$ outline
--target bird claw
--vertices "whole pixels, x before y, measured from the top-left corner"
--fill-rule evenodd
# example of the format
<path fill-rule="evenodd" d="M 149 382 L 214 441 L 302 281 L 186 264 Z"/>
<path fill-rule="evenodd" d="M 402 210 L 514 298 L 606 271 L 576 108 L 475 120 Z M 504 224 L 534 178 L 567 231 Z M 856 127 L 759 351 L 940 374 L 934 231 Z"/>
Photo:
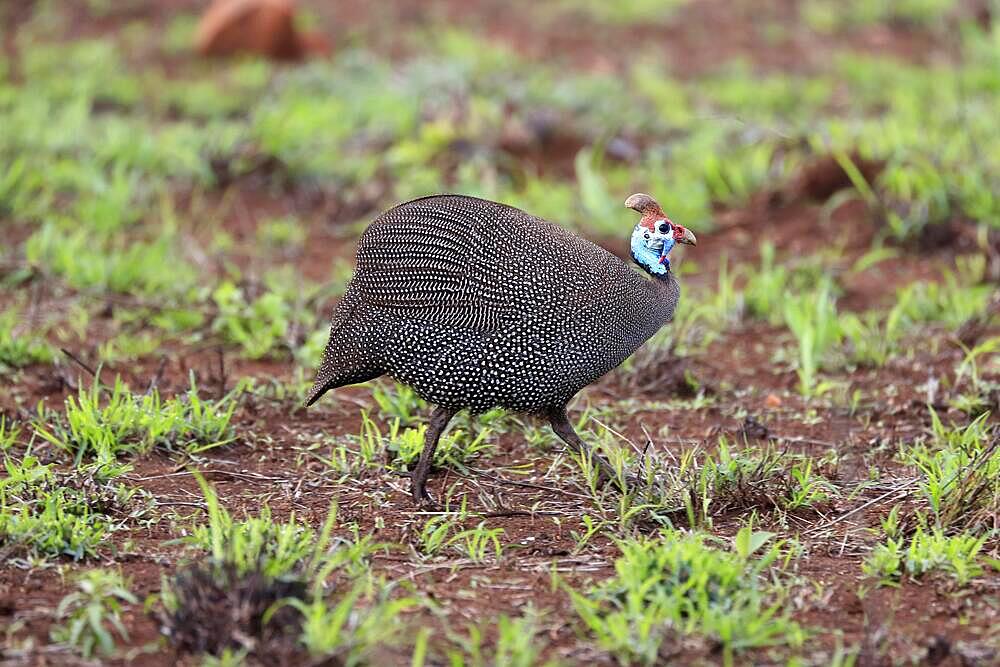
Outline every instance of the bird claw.
<path fill-rule="evenodd" d="M 411 494 L 414 504 L 420 509 L 430 511 L 438 511 L 439 507 L 426 488 L 426 481 L 422 484 L 417 485 L 411 473 Z"/>
<path fill-rule="evenodd" d="M 431 512 L 439 512 L 443 509 L 434 501 L 429 497 L 422 499 L 418 505 L 418 509 L 422 511 Z"/>
<path fill-rule="evenodd" d="M 418 497 L 415 495 L 413 499 L 415 504 L 419 510 L 426 511 L 440 511 L 440 507 L 426 489 L 422 489 L 422 494 Z"/>

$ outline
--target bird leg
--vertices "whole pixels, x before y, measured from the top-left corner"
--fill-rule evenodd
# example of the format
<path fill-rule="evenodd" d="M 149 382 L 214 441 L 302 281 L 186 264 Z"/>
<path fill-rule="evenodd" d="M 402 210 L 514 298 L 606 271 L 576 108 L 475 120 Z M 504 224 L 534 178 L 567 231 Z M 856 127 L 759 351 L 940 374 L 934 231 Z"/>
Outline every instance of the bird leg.
<path fill-rule="evenodd" d="M 575 452 L 584 454 L 597 463 L 599 471 L 599 482 L 604 485 L 617 479 L 616 471 L 606 459 L 592 450 L 578 435 L 569 421 L 564 408 L 549 414 L 550 424 L 554 432 Z"/>
<path fill-rule="evenodd" d="M 426 484 L 436 448 L 441 435 L 444 430 L 457 411 L 449 408 L 436 407 L 432 414 L 425 436 L 425 443 L 416 467 L 411 476 L 411 494 L 415 504 L 420 505 L 427 501 L 432 501 L 426 489 Z"/>

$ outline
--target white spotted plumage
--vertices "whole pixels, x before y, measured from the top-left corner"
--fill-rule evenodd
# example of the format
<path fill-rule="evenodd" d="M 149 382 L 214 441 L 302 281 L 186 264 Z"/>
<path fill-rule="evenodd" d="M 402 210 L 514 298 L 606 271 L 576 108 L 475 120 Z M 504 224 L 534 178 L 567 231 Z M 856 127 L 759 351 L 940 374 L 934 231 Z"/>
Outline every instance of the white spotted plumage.
<path fill-rule="evenodd" d="M 614 255 L 554 224 L 502 204 L 464 196 L 440 195 L 406 202 L 388 210 L 371 223 L 359 241 L 356 272 L 332 318 L 330 339 L 308 404 L 330 389 L 387 374 L 413 387 L 425 400 L 446 408 L 483 411 L 497 406 L 520 412 L 543 414 L 554 408 L 562 409 L 575 393 L 620 364 L 672 317 L 680 290 L 671 273 L 649 279 L 636 272 Z"/>

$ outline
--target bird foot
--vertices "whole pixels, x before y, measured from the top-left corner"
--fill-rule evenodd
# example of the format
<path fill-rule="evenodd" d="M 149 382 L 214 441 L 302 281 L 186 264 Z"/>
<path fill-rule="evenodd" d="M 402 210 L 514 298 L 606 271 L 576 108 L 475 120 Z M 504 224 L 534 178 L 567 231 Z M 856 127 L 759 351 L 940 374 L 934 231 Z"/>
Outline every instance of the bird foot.
<path fill-rule="evenodd" d="M 416 503 L 418 510 L 426 512 L 438 512 L 442 511 L 442 507 L 436 503 L 433 499 L 427 497 Z"/>
<path fill-rule="evenodd" d="M 426 511 L 440 511 L 441 509 L 434 499 L 425 490 L 422 496 L 415 493 L 412 494 L 412 499 L 414 504 L 419 510 Z"/>
<path fill-rule="evenodd" d="M 421 509 L 429 511 L 437 511 L 439 507 L 426 488 L 426 480 L 411 476 L 411 495 L 414 505 Z"/>

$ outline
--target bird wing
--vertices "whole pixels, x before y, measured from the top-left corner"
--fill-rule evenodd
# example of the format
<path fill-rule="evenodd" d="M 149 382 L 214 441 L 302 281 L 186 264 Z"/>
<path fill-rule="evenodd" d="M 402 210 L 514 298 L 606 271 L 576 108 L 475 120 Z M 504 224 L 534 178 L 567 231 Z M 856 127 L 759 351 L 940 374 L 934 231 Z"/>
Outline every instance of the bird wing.
<path fill-rule="evenodd" d="M 485 332 L 499 330 L 519 318 L 535 269 L 530 248 L 524 244 L 532 219 L 517 209 L 469 197 L 437 196 L 407 202 L 389 210 L 369 225 L 359 243 L 354 286 L 368 304 L 390 315 Z"/>

